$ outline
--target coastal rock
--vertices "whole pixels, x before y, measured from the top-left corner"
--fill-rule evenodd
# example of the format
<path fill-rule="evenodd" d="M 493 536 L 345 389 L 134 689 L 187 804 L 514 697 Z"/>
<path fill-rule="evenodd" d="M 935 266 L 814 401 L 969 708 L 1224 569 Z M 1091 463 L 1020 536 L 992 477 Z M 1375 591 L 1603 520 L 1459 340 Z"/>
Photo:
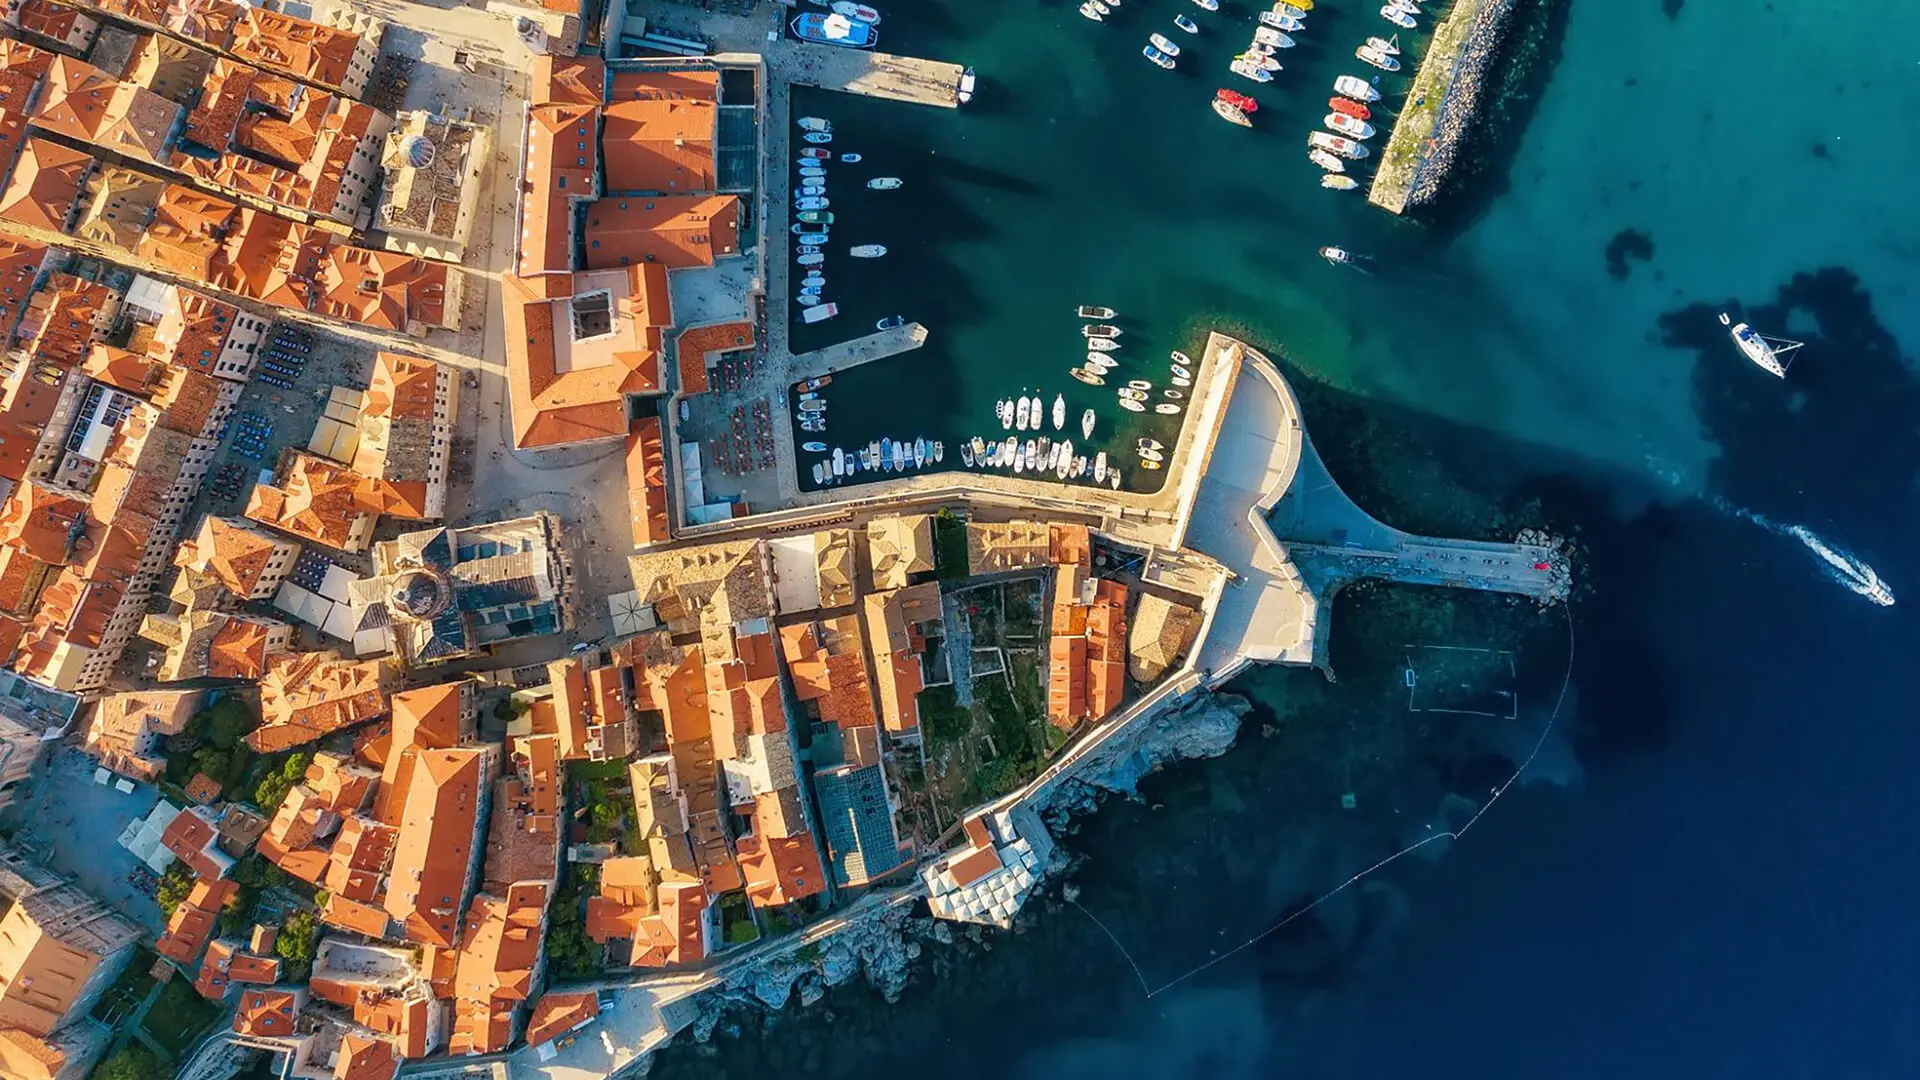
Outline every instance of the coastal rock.
<path fill-rule="evenodd" d="M 1140 779 L 1167 764 L 1182 760 L 1218 757 L 1234 744 L 1243 717 L 1252 709 L 1248 700 L 1233 694 L 1201 694 L 1115 738 L 1081 762 L 1074 781 L 1060 785 L 1047 807 L 1053 811 L 1057 799 L 1063 799 L 1068 816 L 1097 805 L 1097 798 L 1072 788 L 1096 788 L 1133 796 Z"/>
<path fill-rule="evenodd" d="M 945 921 L 935 921 L 932 931 L 933 939 L 943 945 L 951 945 L 954 940 L 952 925 Z"/>

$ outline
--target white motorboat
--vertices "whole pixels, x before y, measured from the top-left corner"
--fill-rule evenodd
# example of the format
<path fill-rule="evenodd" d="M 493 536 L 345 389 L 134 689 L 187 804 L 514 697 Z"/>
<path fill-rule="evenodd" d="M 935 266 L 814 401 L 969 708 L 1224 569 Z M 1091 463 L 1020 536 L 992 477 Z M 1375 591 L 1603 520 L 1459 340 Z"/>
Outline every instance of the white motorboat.
<path fill-rule="evenodd" d="M 1417 16 L 1423 13 L 1416 0 L 1388 0 L 1387 6 Z"/>
<path fill-rule="evenodd" d="M 1211 107 L 1216 114 L 1223 119 L 1235 125 L 1249 128 L 1253 126 L 1250 118 L 1244 110 L 1239 105 L 1221 98 L 1215 98 L 1211 103 Z"/>
<path fill-rule="evenodd" d="M 1101 374 L 1082 368 L 1077 367 L 1070 370 L 1068 374 L 1076 380 L 1084 384 L 1094 386 L 1100 386 L 1105 384 L 1105 380 Z"/>
<path fill-rule="evenodd" d="M 1084 17 L 1093 21 L 1100 22 L 1104 21 L 1104 14 L 1093 6 L 1092 0 L 1088 0 L 1080 5 L 1078 9 L 1080 14 Z"/>
<path fill-rule="evenodd" d="M 1010 435 L 1001 443 L 1000 463 L 1004 468 L 1014 460 L 1018 452 L 1018 439 Z"/>
<path fill-rule="evenodd" d="M 1150 44 L 1170 58 L 1178 57 L 1180 53 L 1180 46 L 1163 35 L 1157 32 L 1150 35 Z"/>
<path fill-rule="evenodd" d="M 1111 338 L 1089 338 L 1086 343 L 1089 350 L 1096 352 L 1113 352 L 1121 348 L 1121 343 Z"/>
<path fill-rule="evenodd" d="M 845 476 L 848 468 L 848 460 L 844 449 L 835 448 L 832 454 L 832 471 L 835 476 Z"/>
<path fill-rule="evenodd" d="M 1336 132 L 1357 140 L 1364 140 L 1373 136 L 1375 129 L 1366 121 L 1343 113 L 1333 112 L 1325 115 L 1323 122 L 1325 126 Z"/>
<path fill-rule="evenodd" d="M 873 7 L 850 0 L 834 0 L 829 6 L 832 11 L 849 19 L 865 23 L 871 26 L 877 26 L 881 20 L 881 14 Z"/>
<path fill-rule="evenodd" d="M 824 302 L 819 294 L 815 293 L 807 293 L 803 292 L 797 299 L 797 303 L 804 307 L 810 307 L 818 305 Z"/>
<path fill-rule="evenodd" d="M 1172 364 L 1170 367 L 1170 373 L 1173 379 L 1190 382 L 1191 378 L 1191 370 L 1185 366 L 1180 364 Z"/>
<path fill-rule="evenodd" d="M 803 184 L 797 191 L 798 195 L 804 197 L 811 197 L 824 196 L 827 190 L 824 184 Z"/>
<path fill-rule="evenodd" d="M 923 467 L 929 456 L 929 445 L 924 437 L 917 437 L 913 445 L 913 463 L 916 468 Z"/>
<path fill-rule="evenodd" d="M 1304 19 L 1313 6 L 1310 2 L 1303 5 L 1288 3 L 1282 0 L 1273 4 L 1270 10 L 1274 13 L 1298 19 Z"/>
<path fill-rule="evenodd" d="M 981 437 L 976 435 L 971 438 L 971 450 L 976 460 L 982 459 L 986 452 L 986 445 Z"/>
<path fill-rule="evenodd" d="M 1110 319 L 1116 316 L 1116 311 L 1108 307 L 1093 305 L 1079 305 L 1076 312 L 1078 318 L 1099 320 Z"/>
<path fill-rule="evenodd" d="M 1355 52 L 1357 58 L 1384 71 L 1395 72 L 1400 69 L 1399 61 L 1392 56 L 1380 52 L 1365 45 L 1361 45 Z"/>
<path fill-rule="evenodd" d="M 1157 450 L 1145 448 L 1137 448 L 1136 453 L 1143 461 L 1160 462 L 1164 460 L 1164 455 Z"/>
<path fill-rule="evenodd" d="M 825 452 L 827 448 L 823 442 L 817 441 L 809 441 L 802 443 L 801 449 L 806 452 L 819 453 Z"/>
<path fill-rule="evenodd" d="M 823 144 L 831 142 L 832 138 L 831 132 L 821 131 L 807 133 L 802 137 L 806 142 L 818 144 Z"/>
<path fill-rule="evenodd" d="M 1117 397 L 1123 401 L 1144 401 L 1148 395 L 1146 391 L 1130 387 L 1124 387 L 1117 390 Z"/>
<path fill-rule="evenodd" d="M 822 197 L 804 196 L 795 197 L 794 203 L 796 210 L 826 210 L 830 204 L 828 199 Z"/>
<path fill-rule="evenodd" d="M 876 244 L 857 245 L 849 249 L 851 257 L 862 258 L 877 258 L 885 255 L 887 250 L 884 246 Z"/>
<path fill-rule="evenodd" d="M 1165 449 L 1164 444 L 1155 439 L 1145 436 L 1136 439 L 1136 450 L 1141 450 L 1160 451 Z"/>
<path fill-rule="evenodd" d="M 963 463 L 966 468 L 974 468 L 976 459 L 970 444 L 963 442 L 960 448 Z"/>
<path fill-rule="evenodd" d="M 1041 459 L 1041 472 L 1053 471 L 1057 469 L 1065 448 L 1063 444 L 1054 444 Z"/>
<path fill-rule="evenodd" d="M 1170 381 L 1175 387 L 1187 388 L 1191 386 L 1192 378 L 1177 376 L 1171 377 Z"/>
<path fill-rule="evenodd" d="M 1116 491 L 1120 489 L 1122 482 L 1119 470 L 1117 463 L 1110 472 L 1109 477 L 1109 484 L 1112 490 Z"/>
<path fill-rule="evenodd" d="M 1066 421 L 1066 404 L 1063 395 L 1057 394 L 1052 408 L 1051 415 L 1053 426 L 1056 431 L 1064 429 Z"/>
<path fill-rule="evenodd" d="M 1102 374 L 1109 372 L 1119 365 L 1109 354 L 1095 353 L 1088 353 L 1085 365 L 1087 369 Z"/>
<path fill-rule="evenodd" d="M 1073 443 L 1069 440 L 1061 445 L 1059 458 L 1056 464 L 1055 471 L 1056 478 L 1062 481 L 1066 480 L 1072 468 L 1075 455 Z"/>
<path fill-rule="evenodd" d="M 1268 29 L 1296 33 L 1305 29 L 1305 21 L 1297 16 L 1288 15 L 1275 12 L 1267 12 L 1268 18 L 1262 18 L 1260 26 L 1256 28 L 1256 40 L 1261 31 Z"/>
<path fill-rule="evenodd" d="M 1093 474 L 1095 484 L 1105 483 L 1108 472 L 1108 464 L 1106 451 L 1099 451 L 1094 459 Z"/>
<path fill-rule="evenodd" d="M 1369 103 L 1379 100 L 1380 96 L 1377 89 L 1364 79 L 1350 75 L 1341 75 L 1335 79 L 1334 88 L 1337 93 L 1357 101 Z"/>
<path fill-rule="evenodd" d="M 1269 72 L 1277 72 L 1282 70 L 1282 66 L 1273 52 L 1261 47 L 1250 47 L 1246 52 L 1236 57 L 1236 60 L 1242 60 L 1264 69 Z"/>
<path fill-rule="evenodd" d="M 1173 70 L 1176 65 L 1175 59 L 1152 45 L 1146 45 L 1142 51 L 1142 55 L 1156 65 L 1166 70 Z"/>
<path fill-rule="evenodd" d="M 1193 363 L 1192 359 L 1186 354 L 1178 350 L 1174 350 L 1170 352 L 1170 362 L 1178 368 L 1191 367 Z"/>
<path fill-rule="evenodd" d="M 1096 412 L 1092 409 L 1086 409 L 1083 413 L 1081 420 L 1081 428 L 1083 435 L 1083 439 L 1090 439 L 1096 424 Z"/>
<path fill-rule="evenodd" d="M 1266 83 L 1272 81 L 1273 75 L 1263 66 L 1244 58 L 1237 58 L 1228 66 L 1231 72 L 1257 83 Z"/>
<path fill-rule="evenodd" d="M 796 236 L 796 242 L 804 247 L 817 247 L 826 243 L 828 239 L 828 233 L 801 233 Z"/>
<path fill-rule="evenodd" d="M 1046 406 L 1038 395 L 1029 399 L 1030 405 L 1031 428 L 1036 431 L 1042 430 L 1045 424 Z"/>
<path fill-rule="evenodd" d="M 1122 409 L 1133 412 L 1145 412 L 1145 407 L 1140 401 L 1128 398 L 1124 398 L 1119 400 L 1118 404 Z"/>
<path fill-rule="evenodd" d="M 956 98 L 959 104 L 967 104 L 972 98 L 976 90 L 977 78 L 975 71 L 970 67 L 963 69 L 956 92 Z"/>
<path fill-rule="evenodd" d="M 1031 426 L 1032 416 L 1029 400 L 1024 396 L 1016 400 L 1017 404 L 1015 412 L 1015 430 L 1026 431 Z"/>
<path fill-rule="evenodd" d="M 1355 260 L 1355 256 L 1344 249 L 1336 246 L 1324 246 L 1318 249 L 1319 256 L 1331 263 L 1338 265 L 1351 265 Z"/>
<path fill-rule="evenodd" d="M 931 459 L 937 464 L 943 462 L 944 456 L 944 441 L 937 440 L 932 443 L 930 450 Z"/>
<path fill-rule="evenodd" d="M 1216 12 L 1220 9 L 1218 0 L 1192 0 L 1196 5 L 1204 10 L 1211 12 Z"/>
<path fill-rule="evenodd" d="M 1177 415 L 1181 410 L 1182 406 L 1172 403 L 1162 403 L 1154 406 L 1154 410 L 1157 414 L 1168 415 Z"/>
<path fill-rule="evenodd" d="M 1791 362 L 1791 355 L 1805 343 L 1761 335 L 1745 322 L 1733 323 L 1727 314 L 1721 313 L 1719 317 L 1721 324 L 1729 327 L 1730 337 L 1743 354 L 1753 363 L 1777 377 L 1785 378 Z"/>
<path fill-rule="evenodd" d="M 1085 325 L 1080 328 L 1083 336 L 1089 339 L 1112 340 L 1122 335 L 1123 331 L 1118 327 L 1106 324 L 1098 324 L 1094 325 Z"/>
<path fill-rule="evenodd" d="M 866 185 L 869 189 L 880 190 L 894 190 L 903 187 L 903 181 L 895 177 L 877 177 L 867 181 Z"/>
<path fill-rule="evenodd" d="M 1126 384 L 1129 389 L 1143 391 L 1151 390 L 1153 385 L 1150 381 L 1142 379 L 1135 379 L 1130 381 Z"/>
<path fill-rule="evenodd" d="M 810 323 L 819 322 L 837 315 L 838 311 L 837 303 L 825 303 L 815 306 L 804 308 L 802 314 L 803 322 Z"/>
<path fill-rule="evenodd" d="M 839 160 L 846 163 L 856 163 L 862 160 L 862 155 L 856 152 L 845 152 L 839 155 Z"/>
<path fill-rule="evenodd" d="M 824 255 L 818 252 L 801 253 L 795 260 L 799 265 L 806 266 L 818 265 L 824 262 Z"/>
<path fill-rule="evenodd" d="M 1414 16 L 1403 9 L 1391 6 L 1383 6 L 1380 10 L 1381 17 L 1397 26 L 1407 29 L 1417 29 L 1418 23 Z"/>
<path fill-rule="evenodd" d="M 1376 36 L 1371 36 L 1367 39 L 1366 46 L 1375 50 L 1384 55 L 1397 56 L 1401 53 L 1396 38 L 1391 39 L 1383 39 Z"/>
<path fill-rule="evenodd" d="M 1259 20 L 1263 27 L 1278 30 L 1292 21 L 1286 16 L 1273 11 L 1265 11 L 1260 13 Z"/>
<path fill-rule="evenodd" d="M 1012 400 L 1003 398 L 996 404 L 995 411 L 996 417 L 1002 424 L 1004 430 L 1011 429 L 1014 417 Z"/>
<path fill-rule="evenodd" d="M 1325 132 L 1311 132 L 1308 140 L 1310 147 L 1328 152 L 1350 160 L 1366 159 L 1370 153 L 1367 147 L 1351 139 Z"/>
<path fill-rule="evenodd" d="M 908 465 L 909 455 L 907 446 L 902 442 L 894 442 L 892 446 L 892 462 L 894 471 L 905 471 Z"/>
<path fill-rule="evenodd" d="M 1174 22 L 1177 28 L 1189 34 L 1199 34 L 1199 25 L 1184 13 L 1177 13 L 1174 18 Z"/>
<path fill-rule="evenodd" d="M 1273 48 L 1292 48 L 1295 43 L 1290 36 L 1271 26 L 1261 26 L 1254 31 L 1254 43 Z"/>
<path fill-rule="evenodd" d="M 1103 0 L 1087 0 L 1091 5 L 1102 14 L 1111 14 L 1112 7 Z"/>
<path fill-rule="evenodd" d="M 1358 187 L 1357 181 L 1350 177 L 1330 173 L 1322 175 L 1320 183 L 1323 188 L 1334 190 L 1352 190 Z"/>
<path fill-rule="evenodd" d="M 803 185 L 824 185 L 826 177 L 825 169 L 811 168 L 803 168 L 798 172 Z"/>
<path fill-rule="evenodd" d="M 815 462 L 812 466 L 812 473 L 814 481 L 816 485 L 822 485 L 825 483 L 827 472 L 823 463 L 819 462 Z"/>
<path fill-rule="evenodd" d="M 1184 394 L 1182 390 L 1169 388 L 1161 392 L 1164 399 L 1176 401 L 1184 399 Z"/>
<path fill-rule="evenodd" d="M 1309 154 L 1309 160 L 1330 173 L 1341 173 L 1345 172 L 1345 166 L 1341 159 L 1322 149 L 1312 149 Z"/>
<path fill-rule="evenodd" d="M 807 116 L 798 119 L 797 124 L 802 130 L 810 132 L 819 131 L 831 131 L 831 123 L 823 118 Z"/>

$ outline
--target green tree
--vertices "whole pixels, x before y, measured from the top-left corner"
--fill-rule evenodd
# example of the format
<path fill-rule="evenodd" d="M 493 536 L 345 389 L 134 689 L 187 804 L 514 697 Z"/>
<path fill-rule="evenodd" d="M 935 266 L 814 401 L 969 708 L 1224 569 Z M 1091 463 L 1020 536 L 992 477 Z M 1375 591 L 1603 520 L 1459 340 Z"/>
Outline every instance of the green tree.
<path fill-rule="evenodd" d="M 230 694 L 222 697 L 194 718 L 195 723 L 204 722 L 205 737 L 210 744 L 224 750 L 231 750 L 256 726 L 257 721 L 246 703 L 236 696 Z"/>
<path fill-rule="evenodd" d="M 91 1080 L 166 1080 L 171 1070 L 161 1058 L 140 1044 L 130 1042 L 102 1061 L 93 1071 Z"/>
<path fill-rule="evenodd" d="M 292 966 L 304 971 L 311 964 L 317 943 L 318 925 L 313 912 L 302 909 L 291 912 L 286 918 L 276 938 L 275 951 Z"/>
<path fill-rule="evenodd" d="M 312 758 L 312 753 L 301 751 L 290 754 L 277 769 L 269 769 L 255 787 L 253 803 L 269 814 L 276 812 L 292 787 L 301 781 Z"/>
<path fill-rule="evenodd" d="M 164 917 L 170 919 L 175 909 L 185 900 L 193 885 L 194 876 L 191 870 L 183 863 L 175 862 L 160 879 L 155 896 Z"/>

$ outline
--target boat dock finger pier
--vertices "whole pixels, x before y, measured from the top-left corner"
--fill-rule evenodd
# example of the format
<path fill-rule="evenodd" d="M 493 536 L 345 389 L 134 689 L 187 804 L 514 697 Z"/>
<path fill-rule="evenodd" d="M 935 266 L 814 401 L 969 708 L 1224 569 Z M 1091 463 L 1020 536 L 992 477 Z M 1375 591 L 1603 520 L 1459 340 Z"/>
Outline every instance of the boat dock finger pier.
<path fill-rule="evenodd" d="M 950 108 L 958 108 L 958 88 L 963 68 L 956 64 L 914 57 L 841 48 L 809 46 L 803 62 L 791 65 L 787 70 L 793 84 L 904 102 Z"/>
<path fill-rule="evenodd" d="M 1490 63 L 1502 39 L 1516 0 L 1457 0 L 1453 8 L 1435 30 L 1406 101 L 1399 114 L 1368 193 L 1369 202 L 1398 215 L 1432 200 L 1439 192 L 1470 129 Z"/>

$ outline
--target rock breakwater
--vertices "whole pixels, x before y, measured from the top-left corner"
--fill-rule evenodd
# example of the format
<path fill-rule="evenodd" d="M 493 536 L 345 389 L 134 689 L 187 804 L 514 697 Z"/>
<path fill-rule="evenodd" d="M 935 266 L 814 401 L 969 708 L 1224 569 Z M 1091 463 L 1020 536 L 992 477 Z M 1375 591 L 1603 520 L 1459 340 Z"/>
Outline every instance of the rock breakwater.
<path fill-rule="evenodd" d="M 1424 153 L 1420 159 L 1406 205 L 1410 207 L 1429 203 L 1441 192 L 1472 129 L 1493 60 L 1497 55 L 1517 0 L 1484 0 L 1470 17 L 1460 54 L 1454 59 L 1448 85 Z"/>

